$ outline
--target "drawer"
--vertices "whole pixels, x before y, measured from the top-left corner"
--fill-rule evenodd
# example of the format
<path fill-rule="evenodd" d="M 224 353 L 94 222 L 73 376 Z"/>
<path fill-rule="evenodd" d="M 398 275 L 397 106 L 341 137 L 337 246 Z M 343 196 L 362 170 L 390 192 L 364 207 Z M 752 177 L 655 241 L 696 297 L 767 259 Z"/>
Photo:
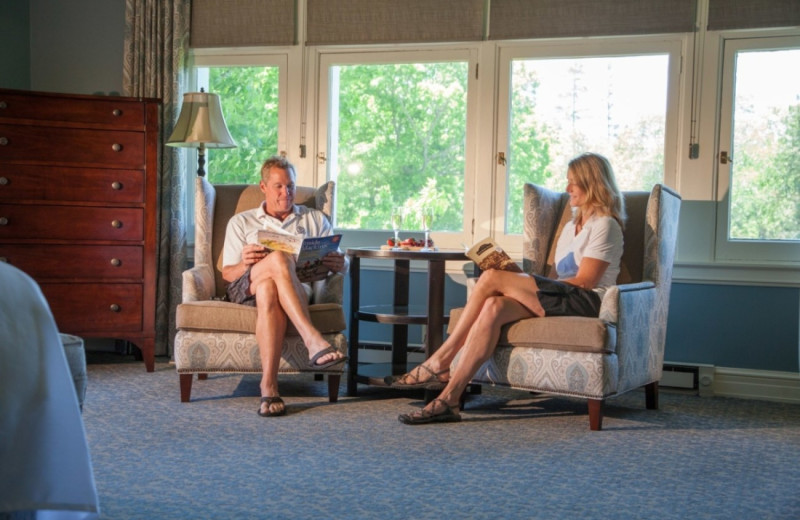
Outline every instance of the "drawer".
<path fill-rule="evenodd" d="M 142 316 L 143 288 L 141 284 L 103 284 L 99 283 L 83 284 L 55 283 L 41 283 L 41 288 L 55 318 L 57 326 L 61 332 L 75 334 L 88 331 L 104 331 L 113 332 L 142 330 Z"/>
<path fill-rule="evenodd" d="M 145 123 L 144 104 L 133 100 L 128 101 L 116 98 L 94 98 L 90 99 L 70 98 L 66 103 L 64 96 L 54 97 L 43 95 L 38 96 L 22 94 L 4 93 L 0 92 L 0 117 L 57 121 L 63 122 L 101 124 L 137 128 L 141 128 Z"/>
<path fill-rule="evenodd" d="M 142 241 L 144 234 L 143 224 L 144 212 L 143 208 L 120 208 L 41 205 L 19 205 L 0 203 L 0 239 L 38 239 L 67 240 L 107 240 Z"/>
<path fill-rule="evenodd" d="M 13 164 L 0 165 L 0 201 L 39 200 L 123 203 L 140 203 L 144 201 L 145 172 L 141 170 L 131 170 L 41 166 Z"/>
<path fill-rule="evenodd" d="M 49 162 L 65 164 L 79 163 L 86 165 L 124 168 L 145 169 L 145 134 L 142 132 L 38 127 L 40 126 L 0 124 L 0 161 L 24 161 L 28 163 L 44 163 Z"/>
<path fill-rule="evenodd" d="M 0 244 L 0 261 L 6 262 L 20 269 L 37 280 L 48 279 L 90 279 L 94 280 L 117 279 L 141 280 L 143 276 L 143 248 L 139 246 L 56 245 L 40 244 Z"/>

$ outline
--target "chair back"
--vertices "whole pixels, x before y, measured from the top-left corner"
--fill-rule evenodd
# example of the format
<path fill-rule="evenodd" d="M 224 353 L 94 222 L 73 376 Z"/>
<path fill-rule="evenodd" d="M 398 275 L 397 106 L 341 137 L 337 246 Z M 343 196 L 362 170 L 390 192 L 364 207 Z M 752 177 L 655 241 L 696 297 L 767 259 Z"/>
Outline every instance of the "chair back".
<path fill-rule="evenodd" d="M 197 177 L 196 184 L 195 214 L 196 220 L 195 243 L 195 264 L 205 263 L 212 266 L 214 271 L 216 296 L 221 298 L 225 293 L 225 282 L 222 277 L 222 254 L 227 224 L 231 217 L 237 213 L 259 206 L 265 198 L 258 185 L 250 184 L 211 184 L 203 177 Z M 332 180 L 318 187 L 297 186 L 295 204 L 321 210 L 333 222 L 335 184 Z"/>
<path fill-rule="evenodd" d="M 671 281 L 671 267 L 674 256 L 674 242 L 677 231 L 677 214 L 681 198 L 671 190 L 659 184 L 654 186 L 652 192 L 636 191 L 623 192 L 627 217 L 623 231 L 624 246 L 620 272 L 616 283 L 623 284 L 651 280 L 658 284 L 664 281 L 663 273 L 659 266 L 662 262 L 669 262 L 669 277 Z M 572 217 L 572 211 L 568 203 L 568 195 L 563 192 L 556 192 L 544 187 L 528 183 L 525 187 L 524 206 L 523 264 L 526 272 L 555 277 L 554 255 L 558 237 L 563 227 Z M 665 225 L 671 228 L 671 251 L 655 251 L 658 247 L 664 248 L 664 244 L 659 244 L 658 236 Z M 667 196 L 670 203 L 662 201 Z M 661 215 L 668 209 L 668 215 Z"/>

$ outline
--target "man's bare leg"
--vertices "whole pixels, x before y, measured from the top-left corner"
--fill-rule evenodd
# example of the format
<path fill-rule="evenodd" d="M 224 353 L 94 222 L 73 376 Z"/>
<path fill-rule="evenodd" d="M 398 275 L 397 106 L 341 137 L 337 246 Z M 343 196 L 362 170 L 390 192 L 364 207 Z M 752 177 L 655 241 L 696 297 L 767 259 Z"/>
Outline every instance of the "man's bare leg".
<path fill-rule="evenodd" d="M 256 333 L 262 367 L 262 376 L 260 386 L 261 397 L 279 397 L 277 376 L 282 349 L 282 345 L 287 325 L 287 318 L 279 303 L 276 286 L 273 280 L 267 279 L 260 282 L 254 286 L 256 298 L 257 310 Z M 260 410 L 261 414 L 281 414 L 285 409 L 285 405 L 279 402 L 267 403 L 262 401 Z"/>

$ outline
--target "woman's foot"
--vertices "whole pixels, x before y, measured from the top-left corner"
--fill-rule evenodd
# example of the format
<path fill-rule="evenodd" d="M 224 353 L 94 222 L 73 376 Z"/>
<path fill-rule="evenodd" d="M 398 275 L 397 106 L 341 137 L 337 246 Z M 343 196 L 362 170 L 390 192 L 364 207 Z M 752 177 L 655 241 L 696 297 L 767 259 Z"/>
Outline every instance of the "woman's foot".
<path fill-rule="evenodd" d="M 424 364 L 420 364 L 409 372 L 401 376 L 387 376 L 384 380 L 386 384 L 394 388 L 400 388 L 411 389 L 422 388 L 430 390 L 442 389 L 449 382 L 449 377 L 445 378 L 440 377 L 449 373 L 449 368 L 438 372 L 435 372 Z"/>
<path fill-rule="evenodd" d="M 282 416 L 286 414 L 286 407 L 284 401 L 279 396 L 267 397 L 265 396 L 261 398 L 260 406 L 258 412 L 259 416 L 265 417 Z"/>
<path fill-rule="evenodd" d="M 452 405 L 440 398 L 436 398 L 429 403 L 426 407 L 421 410 L 415 411 L 409 414 L 400 414 L 397 419 L 404 424 L 412 425 L 427 424 L 441 422 L 457 422 L 461 421 L 461 416 L 458 410 L 459 406 L 458 403 Z"/>

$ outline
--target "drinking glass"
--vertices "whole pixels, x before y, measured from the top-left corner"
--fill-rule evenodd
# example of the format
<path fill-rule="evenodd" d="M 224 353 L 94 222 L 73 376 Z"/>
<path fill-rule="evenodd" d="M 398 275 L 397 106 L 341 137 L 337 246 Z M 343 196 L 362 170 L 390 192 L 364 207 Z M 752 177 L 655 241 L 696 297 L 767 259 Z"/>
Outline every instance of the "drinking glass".
<path fill-rule="evenodd" d="M 393 249 L 400 249 L 399 232 L 401 228 L 403 219 L 403 207 L 395 207 L 392 211 L 391 219 L 392 223 L 392 228 L 394 232 L 394 244 Z"/>
<path fill-rule="evenodd" d="M 420 217 L 424 233 L 424 243 L 423 247 L 420 251 L 431 251 L 434 249 L 429 246 L 429 240 L 433 217 L 433 210 L 430 208 L 422 208 Z"/>

